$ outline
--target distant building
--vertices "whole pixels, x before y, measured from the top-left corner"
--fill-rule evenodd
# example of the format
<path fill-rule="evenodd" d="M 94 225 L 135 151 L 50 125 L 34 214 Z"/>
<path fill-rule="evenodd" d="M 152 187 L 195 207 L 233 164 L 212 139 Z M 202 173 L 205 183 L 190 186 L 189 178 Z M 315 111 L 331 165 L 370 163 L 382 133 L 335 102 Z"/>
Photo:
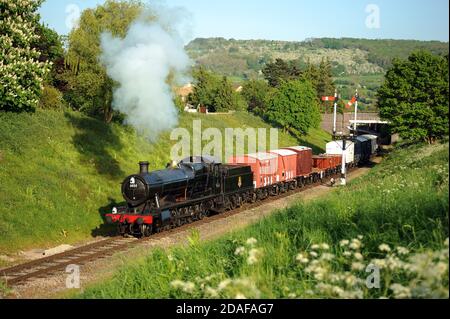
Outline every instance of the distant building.
<path fill-rule="evenodd" d="M 189 94 L 193 93 L 194 89 L 194 87 L 192 83 L 190 83 L 186 85 L 177 89 L 176 92 L 177 95 L 180 96 L 183 102 L 186 103 L 188 98 Z"/>

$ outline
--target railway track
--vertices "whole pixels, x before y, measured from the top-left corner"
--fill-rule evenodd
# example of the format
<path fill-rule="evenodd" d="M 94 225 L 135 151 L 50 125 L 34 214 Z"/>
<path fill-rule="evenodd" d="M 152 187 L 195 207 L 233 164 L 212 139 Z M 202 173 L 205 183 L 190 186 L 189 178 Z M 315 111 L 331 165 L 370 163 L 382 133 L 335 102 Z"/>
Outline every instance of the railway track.
<path fill-rule="evenodd" d="M 0 280 L 4 281 L 8 287 L 12 287 L 26 284 L 26 282 L 33 279 L 44 278 L 54 275 L 56 273 L 64 272 L 69 265 L 76 265 L 81 266 L 91 262 L 109 257 L 117 253 L 125 252 L 139 245 L 160 239 L 170 235 L 188 230 L 196 226 L 208 224 L 220 219 L 224 219 L 242 212 L 253 209 L 274 201 L 294 195 L 324 184 L 332 178 L 330 176 L 327 180 L 313 184 L 294 190 L 285 193 L 278 196 L 269 198 L 263 201 L 252 204 L 246 204 L 232 211 L 228 211 L 224 213 L 211 216 L 202 220 L 167 231 L 153 235 L 147 238 L 139 239 L 135 238 L 113 237 L 80 247 L 58 254 L 21 264 L 8 268 L 0 269 Z M 352 171 L 359 170 L 354 168 Z"/>

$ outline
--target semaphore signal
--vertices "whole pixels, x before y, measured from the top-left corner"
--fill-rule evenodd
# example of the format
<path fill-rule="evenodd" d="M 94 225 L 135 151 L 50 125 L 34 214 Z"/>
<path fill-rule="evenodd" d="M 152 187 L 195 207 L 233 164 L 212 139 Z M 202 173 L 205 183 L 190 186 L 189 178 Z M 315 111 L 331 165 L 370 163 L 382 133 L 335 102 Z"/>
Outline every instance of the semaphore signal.
<path fill-rule="evenodd" d="M 354 143 L 357 136 L 357 122 L 358 110 L 359 94 L 357 89 L 355 95 L 345 106 L 347 109 L 355 105 L 355 119 L 354 130 L 353 134 L 346 135 L 342 133 L 338 135 L 337 132 L 337 105 L 340 99 L 340 97 L 336 89 L 334 96 L 326 96 L 322 97 L 322 101 L 326 102 L 330 101 L 334 102 L 333 130 L 333 141 L 342 141 L 342 157 L 341 180 L 341 185 L 344 186 L 346 185 L 347 176 L 346 161 L 346 152 L 350 146 Z M 352 143 L 346 143 L 350 141 Z"/>

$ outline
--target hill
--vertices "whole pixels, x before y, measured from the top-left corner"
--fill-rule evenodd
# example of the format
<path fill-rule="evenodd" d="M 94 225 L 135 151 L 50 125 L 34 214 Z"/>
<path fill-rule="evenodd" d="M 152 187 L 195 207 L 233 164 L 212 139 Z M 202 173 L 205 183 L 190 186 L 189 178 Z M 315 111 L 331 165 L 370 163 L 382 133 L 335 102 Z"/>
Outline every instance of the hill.
<path fill-rule="evenodd" d="M 375 40 L 346 38 L 338 39 L 327 38 L 317 39 L 311 39 L 301 42 L 273 41 L 269 40 L 241 40 L 218 38 L 199 38 L 190 42 L 186 47 L 187 52 L 196 63 L 221 74 L 229 76 L 232 80 L 238 83 L 250 78 L 263 78 L 261 71 L 268 62 L 277 58 L 294 61 L 301 67 L 308 62 L 317 64 L 323 59 L 329 59 L 332 63 L 334 76 L 338 87 L 344 99 L 351 99 L 357 87 L 361 92 L 363 110 L 374 109 L 376 100 L 376 92 L 383 82 L 385 72 L 391 65 L 394 58 L 407 58 L 412 51 L 420 49 L 426 49 L 436 54 L 448 54 L 448 43 L 433 41 L 395 40 Z"/>
<path fill-rule="evenodd" d="M 107 125 L 100 121 L 75 112 L 38 111 L 34 114 L 0 113 L 0 192 L 0 254 L 13 252 L 17 250 L 38 247 L 46 247 L 63 243 L 72 243 L 108 233 L 112 230 L 103 227 L 103 214 L 122 201 L 120 185 L 124 178 L 138 170 L 138 162 L 142 160 L 150 160 L 152 170 L 163 168 L 170 160 L 170 149 L 177 141 L 170 141 L 168 132 L 160 137 L 156 143 L 151 143 L 137 136 L 131 128 L 116 124 Z M 218 115 L 214 116 L 183 114 L 180 117 L 180 126 L 192 131 L 192 120 L 201 119 L 203 128 L 215 127 L 220 129 L 241 127 L 271 128 L 259 118 L 246 113 L 236 113 L 231 115 Z M 280 132 L 279 139 L 280 147 L 296 144 L 308 144 L 314 147 L 317 152 L 321 151 L 330 136 L 321 130 L 313 130 L 302 142 Z"/>
<path fill-rule="evenodd" d="M 298 204 L 269 217 L 252 226 L 211 242 L 202 243 L 194 232 L 189 240 L 190 245 L 163 250 L 157 250 L 147 257 L 133 262 L 118 270 L 112 280 L 88 288 L 81 297 L 88 298 L 281 298 L 448 298 L 448 246 L 449 198 L 448 171 L 449 147 L 447 143 L 434 145 L 414 145 L 397 149 L 367 175 L 351 182 L 348 187 L 339 189 L 323 198 Z M 365 271 L 369 264 L 376 265 L 381 272 L 380 289 L 369 289 L 366 285 L 366 279 L 373 270 Z"/>
<path fill-rule="evenodd" d="M 225 75 L 237 77 L 256 77 L 260 76 L 259 72 L 268 61 L 278 58 L 289 60 L 298 60 L 300 65 L 307 62 L 318 63 L 323 59 L 328 59 L 333 63 L 335 76 L 348 75 L 378 74 L 383 73 L 391 66 L 393 58 L 407 58 L 412 51 L 420 49 L 426 49 L 436 54 L 448 54 L 448 43 L 433 41 L 395 40 L 375 40 L 346 38 L 338 39 L 327 38 L 317 39 L 311 39 L 301 42 L 296 42 L 261 40 L 239 40 L 219 38 L 197 38 L 189 43 L 186 47 L 187 52 L 197 62 Z"/>

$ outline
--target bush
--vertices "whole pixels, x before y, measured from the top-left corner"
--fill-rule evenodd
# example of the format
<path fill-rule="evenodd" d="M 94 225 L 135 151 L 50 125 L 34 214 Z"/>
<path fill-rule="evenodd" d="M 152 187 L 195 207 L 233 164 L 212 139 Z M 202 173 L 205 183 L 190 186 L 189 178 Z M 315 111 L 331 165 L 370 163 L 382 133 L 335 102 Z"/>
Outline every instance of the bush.
<path fill-rule="evenodd" d="M 62 93 L 58 90 L 52 86 L 44 86 L 43 92 L 39 102 L 39 108 L 44 109 L 63 109 L 64 105 L 64 102 Z"/>

